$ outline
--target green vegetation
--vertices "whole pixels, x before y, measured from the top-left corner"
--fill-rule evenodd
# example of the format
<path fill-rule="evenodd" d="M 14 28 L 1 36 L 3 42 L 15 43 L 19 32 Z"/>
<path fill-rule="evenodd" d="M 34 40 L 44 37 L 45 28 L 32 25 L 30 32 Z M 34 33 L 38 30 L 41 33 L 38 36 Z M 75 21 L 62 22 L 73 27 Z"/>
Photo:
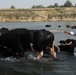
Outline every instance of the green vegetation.
<path fill-rule="evenodd" d="M 15 9 L 15 7 L 13 6 L 11 6 L 10 9 Z"/>
<path fill-rule="evenodd" d="M 64 4 L 59 6 L 59 4 L 57 3 L 53 4 L 55 5 L 50 5 L 46 7 L 42 5 L 36 5 L 38 6 L 34 5 L 31 7 L 33 8 L 48 8 L 61 7 L 76 7 L 76 3 L 75 5 L 72 5 L 72 2 L 69 0 L 67 0 Z"/>
<path fill-rule="evenodd" d="M 68 0 L 64 3 L 64 7 L 73 7 L 72 3 Z"/>

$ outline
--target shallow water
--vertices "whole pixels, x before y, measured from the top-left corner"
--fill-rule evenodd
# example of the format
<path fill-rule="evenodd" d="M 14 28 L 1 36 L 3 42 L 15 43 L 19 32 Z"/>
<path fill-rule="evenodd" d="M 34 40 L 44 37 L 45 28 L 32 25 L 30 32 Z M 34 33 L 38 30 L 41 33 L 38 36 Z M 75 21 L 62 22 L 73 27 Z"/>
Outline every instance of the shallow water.
<path fill-rule="evenodd" d="M 49 57 L 45 58 L 47 57 L 44 57 L 39 60 L 28 60 L 24 58 L 22 58 L 18 59 L 9 57 L 7 58 L 1 58 L 0 61 L 0 75 L 76 75 L 76 55 L 72 55 L 68 53 L 64 52 L 61 52 L 57 53 L 58 58 L 62 60 L 58 61 L 54 61 L 50 58 L 52 57 L 47 55 Z M 0 28 L 5 27 L 9 28 L 10 30 L 16 28 L 21 28 L 36 29 L 44 29 L 51 30 L 49 29 L 60 30 L 65 30 L 72 31 L 70 30 L 76 31 L 76 29 L 74 29 L 66 28 L 66 25 L 76 25 L 76 22 L 16 22 L 16 23 L 14 22 L 10 23 L 12 22 L 8 22 L 4 23 L 0 23 Z M 55 36 L 55 40 L 54 44 L 57 45 L 59 45 L 59 40 L 66 40 L 68 38 L 76 39 L 76 36 L 72 36 L 67 34 L 65 34 L 61 32 L 53 32 Z M 46 27 L 44 26 L 48 24 L 49 25 L 51 25 L 51 27 Z M 61 27 L 59 27 L 57 26 L 61 25 Z"/>
<path fill-rule="evenodd" d="M 76 57 L 68 55 L 65 53 L 60 53 L 60 56 L 65 60 L 57 61 L 53 61 L 52 59 L 48 58 L 43 58 L 39 60 L 33 60 L 19 59 L 9 58 L 3 59 L 3 57 L 0 61 L 0 74 L 3 75 L 56 75 L 54 74 L 61 75 L 65 75 L 63 74 L 68 75 L 68 74 L 71 75 L 75 75 L 76 73 Z"/>

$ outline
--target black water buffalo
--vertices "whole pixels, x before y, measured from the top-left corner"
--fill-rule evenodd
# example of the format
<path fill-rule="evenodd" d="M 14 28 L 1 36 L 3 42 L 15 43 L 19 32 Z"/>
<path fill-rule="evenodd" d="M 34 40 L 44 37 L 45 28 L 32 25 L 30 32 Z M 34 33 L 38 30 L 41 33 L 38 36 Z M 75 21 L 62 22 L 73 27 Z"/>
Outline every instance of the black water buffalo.
<path fill-rule="evenodd" d="M 0 36 L 3 34 L 8 32 L 9 30 L 10 29 L 4 27 L 0 29 Z"/>
<path fill-rule="evenodd" d="M 62 40 L 60 41 L 61 45 L 57 46 L 60 48 L 60 51 L 64 51 L 73 53 L 74 51 L 75 46 L 76 48 L 76 40 L 72 39 L 68 39 L 66 40 Z"/>
<path fill-rule="evenodd" d="M 53 33 L 48 31 L 44 29 L 40 30 L 31 30 L 30 29 L 31 35 L 33 46 L 32 46 L 34 50 L 40 53 L 41 54 L 37 57 L 38 59 L 43 56 L 43 52 L 45 52 L 49 51 L 49 52 L 52 56 L 52 58 L 56 60 L 56 54 L 55 49 L 57 52 L 58 48 L 53 44 L 54 40 L 54 34 Z"/>
<path fill-rule="evenodd" d="M 24 51 L 27 50 L 28 46 L 28 45 L 30 42 L 31 37 L 29 31 L 30 30 L 25 29 L 21 28 L 23 29 L 15 29 L 11 30 L 6 33 L 2 34 L 0 38 L 0 44 L 4 50 L 4 46 L 7 46 L 5 47 L 10 48 L 10 52 L 9 50 L 10 53 L 12 50 L 12 55 L 17 56 L 15 55 L 19 56 L 23 56 Z M 7 48 L 7 50 L 8 50 L 8 49 Z"/>
<path fill-rule="evenodd" d="M 0 58 L 5 57 L 14 56 L 16 54 L 12 51 L 14 50 L 10 50 L 12 49 L 5 46 L 0 45 Z"/>
<path fill-rule="evenodd" d="M 2 47 L 5 46 L 10 49 L 10 50 L 8 51 L 10 52 L 11 49 L 12 50 L 11 53 L 12 54 L 14 54 L 16 56 L 21 56 L 22 57 L 23 56 L 25 51 L 28 50 L 32 49 L 33 50 L 37 52 L 39 52 L 39 56 L 37 57 L 38 59 L 43 56 L 43 51 L 47 49 L 48 49 L 53 58 L 56 59 L 56 52 L 54 50 L 54 44 L 53 46 L 54 37 L 53 33 L 50 32 L 44 29 L 38 30 L 30 30 L 23 28 L 18 28 L 20 29 L 15 29 L 11 30 L 8 32 L 3 34 L 0 38 L 0 44 Z"/>

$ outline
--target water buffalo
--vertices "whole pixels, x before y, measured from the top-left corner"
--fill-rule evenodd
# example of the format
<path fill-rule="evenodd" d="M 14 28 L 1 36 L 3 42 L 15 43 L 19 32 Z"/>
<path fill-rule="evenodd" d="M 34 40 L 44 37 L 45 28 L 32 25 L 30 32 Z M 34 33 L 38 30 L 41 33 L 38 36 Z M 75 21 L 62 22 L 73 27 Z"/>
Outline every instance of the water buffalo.
<path fill-rule="evenodd" d="M 19 56 L 23 56 L 24 51 L 27 50 L 27 47 L 30 42 L 30 38 L 31 40 L 30 36 L 31 37 L 29 33 L 29 30 L 25 29 L 21 28 L 23 29 L 15 29 L 11 30 L 8 32 L 1 35 L 0 40 L 0 44 L 2 47 L 2 49 L 5 45 L 6 47 L 11 49 L 9 52 L 12 50 L 12 53 L 15 57 L 16 55 Z"/>
<path fill-rule="evenodd" d="M 60 41 L 61 45 L 57 46 L 60 48 L 60 51 L 64 51 L 74 53 L 74 49 L 76 46 L 76 40 L 72 39 L 68 39 L 66 40 L 62 40 Z"/>
<path fill-rule="evenodd" d="M 0 29 L 0 36 L 3 34 L 8 32 L 9 30 L 10 29 L 4 27 Z"/>
<path fill-rule="evenodd" d="M 58 58 L 56 56 L 56 52 L 54 51 L 54 47 L 53 40 L 54 42 L 54 37 L 53 33 L 50 32 L 44 29 L 38 30 L 30 30 L 23 28 L 17 28 L 19 29 L 14 29 L 9 31 L 9 32 L 3 34 L 0 38 L 0 44 L 2 47 L 5 46 L 8 48 L 10 48 L 9 52 L 11 50 L 13 51 L 11 53 L 15 55 L 16 56 L 21 56 L 22 57 L 23 56 L 25 51 L 27 50 L 27 51 L 31 49 L 32 50 L 38 52 L 39 52 L 39 56 L 38 54 L 37 59 L 41 58 L 43 55 L 43 51 L 47 49 L 48 49 L 53 58 L 54 59 Z"/>
<path fill-rule="evenodd" d="M 54 51 L 54 47 L 53 40 L 54 42 L 54 37 L 53 33 L 50 32 L 46 30 L 42 29 L 43 30 L 30 31 L 34 33 L 32 33 L 33 37 L 32 35 L 33 40 L 32 44 L 33 42 L 33 48 L 34 50 L 39 52 L 40 54 L 41 55 L 36 58 L 39 58 L 43 56 L 43 51 L 47 49 L 48 49 L 53 58 L 56 58 L 56 52 Z"/>

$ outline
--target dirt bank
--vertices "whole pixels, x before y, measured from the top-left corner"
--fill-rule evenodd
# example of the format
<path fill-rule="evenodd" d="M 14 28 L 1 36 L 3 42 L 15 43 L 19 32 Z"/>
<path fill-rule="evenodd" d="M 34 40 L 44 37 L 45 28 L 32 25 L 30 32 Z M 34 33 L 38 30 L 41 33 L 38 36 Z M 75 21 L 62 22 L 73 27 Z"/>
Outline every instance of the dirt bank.
<path fill-rule="evenodd" d="M 30 21 L 28 22 L 35 21 L 58 21 L 67 20 L 65 21 L 70 20 L 68 21 L 73 20 L 75 21 L 76 19 L 76 8 L 75 7 L 65 8 L 61 7 L 63 8 L 49 8 L 35 9 L 0 9 L 0 22 L 23 22 Z"/>

